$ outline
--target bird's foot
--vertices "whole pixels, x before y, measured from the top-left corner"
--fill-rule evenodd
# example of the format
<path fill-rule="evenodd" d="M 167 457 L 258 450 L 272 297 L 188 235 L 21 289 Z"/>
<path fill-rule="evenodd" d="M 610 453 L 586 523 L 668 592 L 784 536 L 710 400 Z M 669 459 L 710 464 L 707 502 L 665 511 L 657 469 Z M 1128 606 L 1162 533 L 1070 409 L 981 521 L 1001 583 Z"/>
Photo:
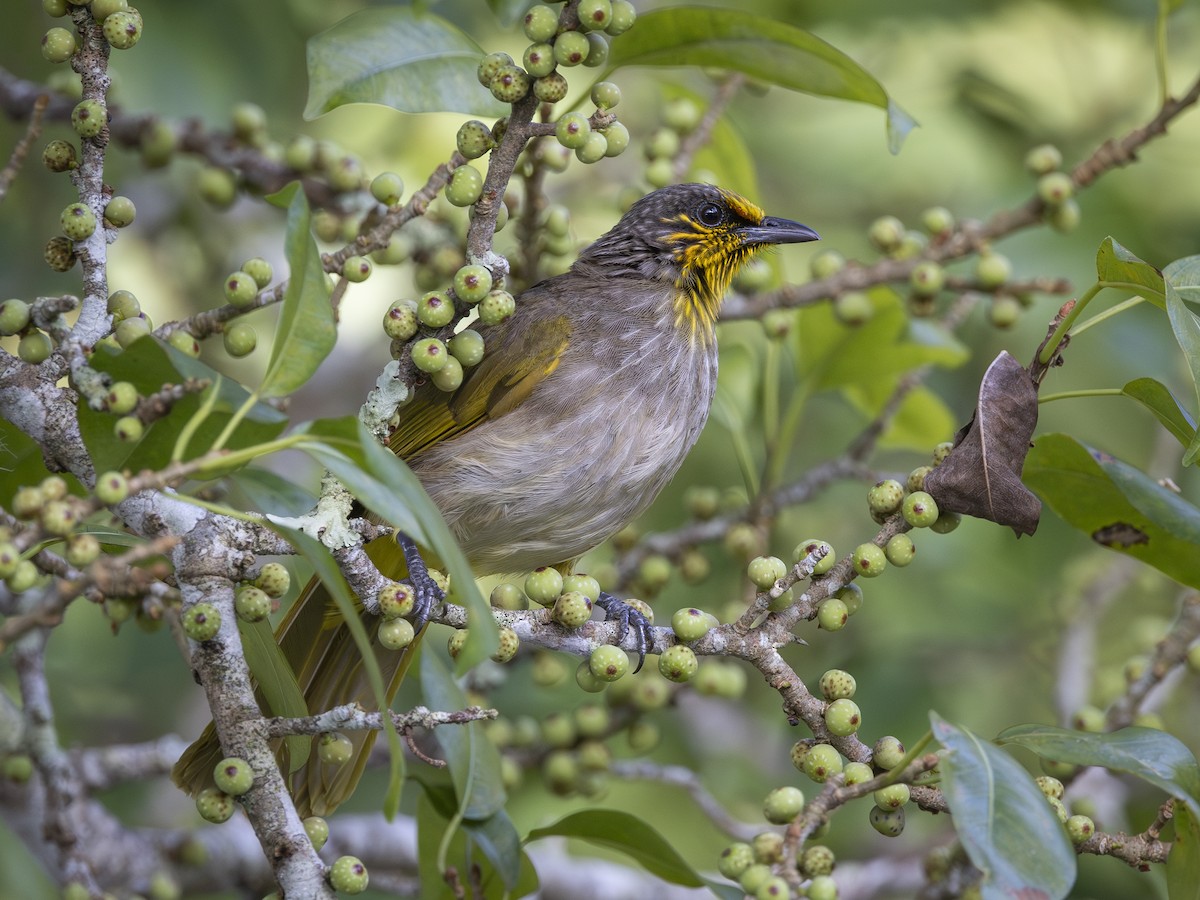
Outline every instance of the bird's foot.
<path fill-rule="evenodd" d="M 420 632 L 430 618 L 436 605 L 445 599 L 445 594 L 432 578 L 416 544 L 409 536 L 398 531 L 395 539 L 405 558 L 409 573 L 406 581 L 414 589 L 414 608 L 411 621 L 416 632 Z"/>
<path fill-rule="evenodd" d="M 638 655 L 638 662 L 634 671 L 635 675 L 643 666 L 646 654 L 653 645 L 653 635 L 651 623 L 642 613 L 622 600 L 602 590 L 595 603 L 606 612 L 606 621 L 617 623 L 617 644 L 623 643 L 626 635 L 632 632 L 636 651 Z"/>

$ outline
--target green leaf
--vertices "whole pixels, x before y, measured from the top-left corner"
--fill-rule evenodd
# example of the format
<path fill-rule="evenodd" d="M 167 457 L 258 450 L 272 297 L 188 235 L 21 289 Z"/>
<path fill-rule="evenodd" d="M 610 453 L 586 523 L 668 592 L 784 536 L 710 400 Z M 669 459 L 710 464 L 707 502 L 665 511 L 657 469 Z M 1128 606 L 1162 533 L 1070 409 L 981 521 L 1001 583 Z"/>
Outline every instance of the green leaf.
<path fill-rule="evenodd" d="M 867 103 L 887 110 L 889 148 L 895 153 L 916 122 L 890 98 L 881 84 L 868 72 L 836 48 L 807 31 L 766 16 L 753 15 L 745 10 L 681 6 L 647 12 L 639 16 L 637 26 L 612 44 L 607 75 L 621 67 L 633 65 L 664 66 L 708 66 L 739 71 L 763 82 L 814 95 Z"/>
<path fill-rule="evenodd" d="M 538 888 L 537 874 L 520 844 L 519 837 L 507 813 L 501 810 L 487 819 L 478 821 L 464 820 L 450 841 L 447 859 L 461 861 L 460 872 L 475 863 L 480 863 L 480 882 L 483 887 L 483 897 L 489 900 L 531 896 Z M 417 803 L 418 839 L 418 862 L 423 890 L 421 896 L 427 900 L 453 900 L 454 895 L 446 885 L 436 863 L 444 833 L 456 817 L 458 803 L 453 786 L 443 773 L 423 769 L 414 772 L 412 778 L 423 789 Z M 493 864 L 498 855 L 506 857 L 506 867 L 516 869 L 518 877 L 514 884 L 507 884 Z M 486 859 L 480 860 L 472 847 L 478 847 Z"/>
<path fill-rule="evenodd" d="M 443 749 L 457 793 L 461 800 L 463 818 L 471 820 L 484 820 L 503 808 L 506 798 L 500 774 L 500 757 L 495 747 L 483 734 L 479 723 L 473 722 L 463 726 L 445 726 L 437 730 L 436 738 Z M 430 652 L 422 654 L 420 665 L 422 693 L 425 703 L 433 709 L 444 710 L 462 709 L 469 705 L 468 699 L 438 654 Z"/>
<path fill-rule="evenodd" d="M 1149 377 L 1142 377 L 1129 382 L 1122 388 L 1122 393 L 1140 403 L 1149 410 L 1168 431 L 1186 448 L 1196 436 L 1196 426 L 1193 419 L 1161 382 Z"/>
<path fill-rule="evenodd" d="M 536 872 L 522 848 L 520 836 L 512 820 L 504 810 L 500 809 L 494 814 L 483 820 L 464 820 L 462 826 L 496 871 L 504 887 L 511 891 L 514 896 L 528 896 L 528 892 L 537 888 Z M 485 872 L 484 883 L 486 888 L 489 873 Z M 525 891 L 519 889 L 524 883 Z"/>
<path fill-rule="evenodd" d="M 926 364 L 948 367 L 960 366 L 969 356 L 967 349 L 940 326 L 924 320 L 910 320 L 898 295 L 887 289 L 877 289 L 870 294 L 875 313 L 868 321 L 857 327 L 848 327 L 837 321 L 829 303 L 803 308 L 796 330 L 796 354 L 802 374 L 813 390 L 831 389 L 853 384 L 871 384 Z"/>
<path fill-rule="evenodd" d="M 1200 302 L 1200 254 L 1172 261 L 1164 270 L 1166 285 L 1166 304 L 1173 331 L 1185 355 L 1198 398 L 1200 398 L 1200 332 L 1195 315 L 1184 306 L 1184 302 Z M 1183 461 L 1186 466 L 1192 464 L 1200 453 L 1200 433 L 1193 433 L 1191 440 L 1187 443 Z"/>
<path fill-rule="evenodd" d="M 214 390 L 217 395 L 213 410 L 192 436 L 184 459 L 192 459 L 205 453 L 214 443 L 236 410 L 240 409 L 251 396 L 245 388 L 200 361 L 180 352 L 157 338 L 146 335 L 122 351 L 103 344 L 97 346 L 90 361 L 93 368 L 110 375 L 114 381 L 129 381 L 143 397 L 161 390 L 164 384 L 181 384 L 189 379 L 210 381 L 207 391 L 187 395 L 175 403 L 168 414 L 147 427 L 142 440 L 132 445 L 118 441 L 113 432 L 115 421 L 111 413 L 92 410 L 84 401 L 79 404 L 80 431 L 98 472 L 114 469 L 160 469 L 168 464 L 177 437 Z M 227 449 L 243 449 L 272 440 L 281 433 L 287 422 L 286 414 L 264 403 L 254 403 L 225 445 Z"/>
<path fill-rule="evenodd" d="M 454 900 L 454 893 L 446 882 L 438 865 L 439 845 L 453 812 L 444 812 L 441 805 L 427 789 L 418 794 L 416 816 L 418 849 L 418 879 L 423 888 L 422 894 L 425 900 Z M 451 851 L 458 850 L 458 856 L 465 852 L 466 836 L 461 833 L 456 836 L 456 845 Z M 417 778 L 418 782 L 425 788 L 425 778 Z"/>
<path fill-rule="evenodd" d="M 1171 283 L 1166 284 L 1166 308 L 1173 332 L 1184 354 L 1197 396 L 1200 401 L 1200 321 L 1186 306 L 1181 296 Z M 1192 465 L 1200 453 L 1200 433 L 1194 435 L 1187 447 L 1182 460 L 1184 465 Z"/>
<path fill-rule="evenodd" d="M 510 26 L 523 16 L 529 6 L 528 0 L 487 0 L 488 5 L 501 24 L 506 27 Z"/>
<path fill-rule="evenodd" d="M 230 476 L 228 480 L 236 491 L 240 492 L 244 501 L 237 504 L 242 507 L 282 516 L 300 516 L 315 507 L 317 498 L 301 485 L 270 470 L 252 465 L 244 468 Z"/>
<path fill-rule="evenodd" d="M 1166 863 L 1165 870 L 1168 894 L 1168 900 L 1200 900 L 1200 822 L 1188 807 L 1175 804 L 1173 820 L 1175 835 Z"/>
<path fill-rule="evenodd" d="M 1149 300 L 1162 308 L 1164 285 L 1163 274 L 1157 269 L 1139 258 L 1117 242 L 1110 236 L 1103 241 L 1097 253 L 1097 280 L 1116 286 L 1125 286 L 1136 292 L 1141 293 Z"/>
<path fill-rule="evenodd" d="M 86 531 L 96 537 L 107 553 L 115 550 L 131 548 L 142 545 L 142 540 L 134 535 L 109 529 L 89 527 L 85 525 L 82 530 Z"/>
<path fill-rule="evenodd" d="M 348 416 L 336 419 L 322 419 L 306 423 L 297 430 L 313 439 L 301 443 L 299 447 L 332 472 L 362 504 L 420 544 L 430 545 L 430 537 L 425 525 L 437 510 L 409 470 L 409 475 L 419 491 L 408 484 L 403 485 L 404 494 L 391 494 L 384 479 L 391 474 L 390 468 L 381 473 L 372 469 L 373 457 L 368 459 L 366 448 L 372 444 L 379 446 L 355 417 Z"/>
<path fill-rule="evenodd" d="M 1022 725 L 1005 729 L 997 738 L 997 743 L 1012 744 L 1026 748 L 1043 758 L 1084 766 L 1100 766 L 1110 770 L 1130 774 L 1153 785 L 1186 804 L 1196 815 L 1200 815 L 1200 766 L 1192 752 L 1174 736 L 1160 730 L 1140 727 L 1127 727 L 1111 733 L 1098 734 L 1040 725 Z"/>
<path fill-rule="evenodd" d="M 332 349 L 336 341 L 336 328 L 325 274 L 318 249 L 310 229 L 310 212 L 305 194 L 295 182 L 278 195 L 284 199 L 290 190 L 284 250 L 291 270 L 268 366 L 259 393 L 265 397 L 280 397 L 291 393 L 306 383 Z"/>
<path fill-rule="evenodd" d="M 740 406 L 732 399 L 728 390 L 723 385 L 718 385 L 711 412 L 714 421 L 723 427 L 730 441 L 747 493 L 756 494 L 758 489 L 758 458 L 752 449 L 747 437 L 751 432 L 743 415 L 745 407 Z"/>
<path fill-rule="evenodd" d="M 565 837 L 581 839 L 595 845 L 625 854 L 656 876 L 670 883 L 693 887 L 705 886 L 705 880 L 687 863 L 661 834 L 641 819 L 629 813 L 611 809 L 588 809 L 571 814 L 546 827 L 533 829 L 528 835 L 527 842 L 547 837 Z"/>
<path fill-rule="evenodd" d="M 922 451 L 953 434 L 958 424 L 952 412 L 938 395 L 924 386 L 918 386 L 906 395 L 879 441 L 880 448 Z M 893 377 L 859 385 L 850 385 L 843 389 L 844 395 L 869 421 L 880 413 L 885 403 L 893 396 L 900 377 Z"/>
<path fill-rule="evenodd" d="M 467 607 L 470 637 L 458 659 L 458 671 L 462 671 L 494 653 L 499 644 L 498 629 L 488 603 L 480 594 L 470 567 L 438 509 L 407 465 L 375 440 L 354 417 L 310 422 L 303 430 L 314 438 L 314 444 L 300 447 L 326 466 L 365 506 L 427 549 L 431 549 L 450 573 L 452 594 Z"/>
<path fill-rule="evenodd" d="M 1163 273 L 1166 282 L 1172 286 L 1185 301 L 1193 303 L 1200 302 L 1200 254 L 1173 261 L 1164 268 Z"/>
<path fill-rule="evenodd" d="M 456 816 L 459 805 L 450 773 L 444 768 L 421 767 L 414 770 L 409 780 L 420 786 L 426 799 L 431 803 L 434 811 L 446 823 Z"/>
<path fill-rule="evenodd" d="M 272 626 L 267 618 L 253 624 L 238 617 L 237 624 L 247 664 L 259 687 L 271 715 L 279 717 L 304 717 L 311 714 L 291 666 L 275 639 Z M 305 764 L 310 755 L 311 735 L 290 735 L 284 739 L 289 751 L 290 774 Z"/>
<path fill-rule="evenodd" d="M 449 768 L 451 785 L 441 784 L 436 779 L 420 778 L 420 784 L 439 815 L 437 844 L 445 846 L 445 829 L 454 828 L 446 859 L 470 859 L 460 831 L 465 832 L 491 864 L 506 888 L 512 889 L 525 878 L 521 867 L 529 863 L 521 849 L 521 839 L 504 808 L 506 797 L 500 771 L 500 753 L 485 735 L 479 721 L 461 725 L 448 725 L 438 728 L 436 736 Z M 421 653 L 421 696 L 432 709 L 461 709 L 468 706 L 467 697 L 437 653 Z"/>
<path fill-rule="evenodd" d="M 310 120 L 348 103 L 379 103 L 407 113 L 452 112 L 494 117 L 502 115 L 510 108 L 496 100 L 478 80 L 476 70 L 484 51 L 468 36 L 440 16 L 399 4 L 362 9 L 309 39 L 306 53 L 309 83 L 308 99 L 303 118 Z"/>
<path fill-rule="evenodd" d="M 1076 876 L 1076 855 L 1059 820 L 1028 773 L 1008 754 L 965 729 L 959 729 L 931 712 L 934 737 L 951 752 L 942 759 L 943 790 L 957 834 L 973 864 L 983 872 L 982 896 L 987 900 L 1020 896 L 1043 897 L 1049 900 L 1066 897 Z"/>
<path fill-rule="evenodd" d="M 1200 546 L 1200 511 L 1174 491 L 1165 487 L 1144 472 L 1116 458 L 1100 454 L 1098 461 L 1112 482 L 1121 492 L 1141 513 L 1160 525 L 1176 537 L 1188 541 L 1194 546 Z"/>
<path fill-rule="evenodd" d="M 52 474 L 48 469 L 38 443 L 6 418 L 0 416 L 0 506 L 7 510 L 12 510 L 11 498 L 20 487 L 39 483 Z M 64 474 L 74 493 L 83 493 L 74 476 Z M 114 421 L 111 414 L 105 414 L 111 434 Z M 97 467 L 97 473 L 105 470 Z"/>
<path fill-rule="evenodd" d="M 691 172 L 709 170 L 717 176 L 719 184 L 737 193 L 750 198 L 758 197 L 757 173 L 752 156 L 738 130 L 723 116 L 714 124 L 709 141 L 694 155 Z M 775 256 L 767 256 L 768 262 L 775 260 Z"/>
<path fill-rule="evenodd" d="M 300 531 L 267 520 L 265 524 L 287 541 L 309 562 L 335 602 L 351 633 L 373 692 L 378 710 L 386 712 L 390 709 L 381 671 L 354 596 L 331 553 L 321 542 Z M 388 745 L 390 757 L 389 783 L 384 800 L 383 813 L 390 821 L 397 812 L 404 778 L 404 755 L 400 740 L 390 716 L 385 714 L 382 718 L 384 725 L 383 733 Z"/>
<path fill-rule="evenodd" d="M 692 161 L 689 176 L 694 177 L 698 172 L 707 171 L 715 176 L 716 183 L 757 202 L 759 198 L 756 167 L 753 158 L 738 129 L 723 115 L 715 123 L 709 139 L 697 151 Z M 683 98 L 691 101 L 703 109 L 709 100 L 701 94 L 676 83 L 660 82 L 659 87 L 663 99 L 668 102 Z M 763 256 L 777 271 L 779 267 L 777 255 Z M 588 95 L 582 94 L 577 105 L 582 108 Z"/>
<path fill-rule="evenodd" d="M 1186 585 L 1200 588 L 1200 510 L 1138 470 L 1107 455 L 1086 447 L 1066 434 L 1048 434 L 1038 438 L 1025 463 L 1023 480 L 1067 523 L 1091 536 L 1097 543 L 1136 558 Z"/>

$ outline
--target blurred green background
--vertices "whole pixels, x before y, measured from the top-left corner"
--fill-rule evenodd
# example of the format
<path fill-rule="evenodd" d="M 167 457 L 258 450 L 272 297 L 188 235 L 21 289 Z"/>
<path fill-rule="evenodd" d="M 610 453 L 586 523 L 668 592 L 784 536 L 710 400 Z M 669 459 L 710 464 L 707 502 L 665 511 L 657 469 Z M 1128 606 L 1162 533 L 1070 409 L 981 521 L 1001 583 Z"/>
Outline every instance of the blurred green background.
<path fill-rule="evenodd" d="M 807 280 L 807 259 L 823 246 L 869 261 L 866 225 L 886 212 L 914 225 L 924 207 L 944 204 L 962 219 L 1021 204 L 1034 188 L 1021 159 L 1032 145 L 1053 141 L 1072 165 L 1102 142 L 1150 119 L 1158 105 L 1153 52 L 1154 2 L 816 2 L 752 1 L 737 7 L 810 29 L 866 66 L 920 124 L 897 157 L 888 153 L 879 109 L 772 90 L 739 97 L 728 114 L 759 169 L 757 199 L 773 214 L 799 219 L 821 231 L 823 244 L 784 249 L 775 257 L 787 281 Z M 786 652 L 799 673 L 812 682 L 831 665 L 849 669 L 858 678 L 864 740 L 890 733 L 912 741 L 925 731 L 930 709 L 985 736 L 1018 722 L 1055 722 L 1054 690 L 1063 626 L 1076 611 L 1080 586 L 1105 572 L 1111 557 L 1047 512 L 1035 538 L 1016 541 L 1007 529 L 972 520 L 947 537 L 922 542 L 919 564 L 868 585 L 864 611 L 837 635 L 800 628 L 810 645 Z M 412 190 L 450 153 L 461 115 L 408 116 L 380 107 L 352 107 L 305 123 L 304 40 L 367 3 L 338 0 L 266 0 L 253 4 L 214 0 L 201 4 L 144 4 L 145 36 L 134 51 L 113 55 L 116 105 L 226 127 L 232 105 L 251 100 L 268 110 L 272 136 L 285 141 L 299 132 L 334 141 L 363 159 L 370 173 L 397 170 Z M 156 323 L 219 304 L 221 278 L 248 256 L 265 255 L 282 274 L 282 214 L 251 199 L 218 214 L 194 196 L 192 159 L 147 174 L 133 153 L 113 151 L 106 180 L 137 203 L 138 220 L 111 249 L 110 287 L 134 290 Z M 1109 174 L 1080 198 L 1083 222 L 1071 235 L 1035 228 L 1000 244 L 1020 276 L 1066 276 L 1079 291 L 1093 282 L 1095 249 L 1107 234 L 1156 266 L 1200 250 L 1200 116 L 1193 111 L 1145 150 L 1138 165 Z M 145 740 L 171 730 L 192 737 L 203 723 L 202 698 L 168 638 L 127 627 L 111 638 L 100 611 L 77 603 L 50 643 L 59 729 L 65 745 Z M 786 727 L 776 695 L 755 680 L 739 706 L 693 697 L 661 716 L 667 738 L 653 758 L 690 763 L 737 816 L 755 822 L 766 790 L 785 782 L 811 788 L 789 765 L 788 748 L 801 734 Z M 569 205 L 581 244 L 604 232 L 618 217 L 617 194 L 644 171 L 640 143 L 659 123 L 664 88 L 712 94 L 713 82 L 694 70 L 630 69 L 617 74 L 625 98 L 617 111 L 634 136 L 630 152 L 592 168 L 576 164 L 548 185 L 554 200 Z M 409 267 L 378 268 L 369 282 L 349 292 L 338 347 L 293 405 L 307 417 L 353 413 L 389 356 L 377 322 L 389 301 L 414 292 Z M 1118 387 L 1137 375 L 1152 375 L 1189 399 L 1182 360 L 1161 312 L 1145 306 L 1081 337 L 1046 389 Z M 77 289 L 77 283 L 46 270 L 40 253 L 71 193 L 68 181 L 43 170 L 33 159 L 0 206 L 0 268 L 5 296 L 30 297 Z M 1043 407 L 1039 431 L 1061 431 L 1177 482 L 1193 502 L 1200 494 L 1195 474 L 1178 472 L 1179 451 L 1146 413 L 1120 398 L 1057 402 Z M 1121 689 L 1121 664 L 1152 646 L 1176 609 L 1180 589 L 1147 569 L 1102 622 L 1092 702 L 1105 703 Z M 1060 300 L 1040 296 L 1015 329 L 997 332 L 979 309 L 960 333 L 974 353 L 967 365 L 929 381 L 959 421 L 969 417 L 980 374 L 1001 348 L 1027 360 Z M 692 864 L 711 871 L 725 839 L 673 788 L 613 784 L 604 804 L 638 811 L 668 834 Z M 842 484 L 777 520 L 770 550 L 787 558 L 798 539 L 820 534 L 844 550 L 874 534 L 858 484 Z M 681 474 L 642 523 L 648 531 L 683 523 L 682 493 L 691 483 L 741 488 L 728 433 L 714 418 Z M 868 829 L 864 807 L 839 813 L 828 841 L 843 860 L 914 854 L 949 833 L 946 821 L 913 814 L 904 837 L 889 843 Z M 810 407 L 789 475 L 837 455 L 865 422 L 839 396 L 821 394 Z M 37 50 L 48 21 L 36 0 L 17 0 L 0 38 L 0 64 L 21 78 L 44 80 L 52 70 Z M 112 806 L 130 824 L 173 827 L 198 822 L 191 804 L 164 781 L 113 791 Z M 765 342 L 756 323 L 734 323 L 723 332 L 723 387 L 752 405 L 758 394 Z M 1161 874 L 1138 875 L 1114 860 L 1083 858 L 1075 897 L 1120 898 L 1161 895 Z M 714 546 L 712 579 L 696 588 L 673 581 L 656 605 L 662 619 L 680 605 L 716 608 L 742 592 L 740 567 Z M 489 50 L 504 49 L 519 57 L 525 43 L 516 27 L 504 29 L 483 2 L 460 0 L 432 5 Z M 1169 21 L 1171 86 L 1179 93 L 1198 75 L 1200 11 L 1189 3 Z M 575 685 L 533 692 L 523 666 L 494 697 L 504 714 L 540 713 L 580 703 Z M 56 895 L 12 835 L 0 837 L 0 898 Z M 594 801 L 552 799 L 531 777 L 511 808 L 522 830 Z M 1162 712 L 1169 728 L 1195 749 L 1200 741 L 1195 678 L 1179 684 Z M 265 362 L 270 313 L 259 314 L 260 351 L 232 364 L 214 346 L 205 358 L 251 382 Z M 1103 830 L 1144 828 L 1161 798 L 1132 784 L 1131 820 L 1097 822 Z M 906 449 L 881 454 L 878 468 L 903 473 L 926 460 Z M 0 154 L 19 140 L 23 128 L 0 120 Z M 287 476 L 312 483 L 318 472 L 284 458 Z M 11 664 L 0 657 L 0 684 L 13 688 Z M 572 82 L 572 97 L 586 90 L 588 70 Z M 512 229 L 497 237 L 501 253 L 513 248 Z M 43 139 L 68 135 L 54 124 Z M 355 807 L 371 807 L 364 789 Z"/>

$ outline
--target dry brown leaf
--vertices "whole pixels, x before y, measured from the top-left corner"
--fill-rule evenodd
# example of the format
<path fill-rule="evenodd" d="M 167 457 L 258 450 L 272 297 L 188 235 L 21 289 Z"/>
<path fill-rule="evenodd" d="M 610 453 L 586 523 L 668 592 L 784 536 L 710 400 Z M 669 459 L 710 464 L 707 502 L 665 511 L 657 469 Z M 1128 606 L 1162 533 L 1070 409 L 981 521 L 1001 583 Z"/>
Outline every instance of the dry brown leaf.
<path fill-rule="evenodd" d="M 957 433 L 953 451 L 925 479 L 925 489 L 933 496 L 941 510 L 962 513 L 1012 527 L 1016 535 L 1035 533 L 1040 518 L 1041 502 L 1021 481 L 1021 473 L 1038 416 L 1037 392 L 1029 372 L 1005 350 L 989 366 L 981 382 L 977 407 L 971 421 Z"/>

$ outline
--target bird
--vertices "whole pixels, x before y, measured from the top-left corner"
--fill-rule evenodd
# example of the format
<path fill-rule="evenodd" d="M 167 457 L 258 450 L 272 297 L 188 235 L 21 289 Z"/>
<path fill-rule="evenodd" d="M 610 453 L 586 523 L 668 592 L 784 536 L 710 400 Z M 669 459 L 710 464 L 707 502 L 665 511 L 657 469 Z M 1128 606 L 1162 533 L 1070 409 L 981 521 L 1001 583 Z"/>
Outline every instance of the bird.
<path fill-rule="evenodd" d="M 793 220 L 769 216 L 751 200 L 715 185 L 685 182 L 654 190 L 633 203 L 613 228 L 581 251 L 569 270 L 525 289 L 511 318 L 486 330 L 486 354 L 452 393 L 421 383 L 397 415 L 387 446 L 410 466 L 448 525 L 477 576 L 518 573 L 549 565 L 570 573 L 579 558 L 622 529 L 644 511 L 678 471 L 705 424 L 716 388 L 718 364 L 716 326 L 722 301 L 740 267 L 769 246 L 819 240 L 816 230 Z M 333 601 L 314 578 L 281 622 L 275 634 L 313 713 L 355 700 L 372 709 L 376 704 L 357 649 Z M 354 791 L 376 732 L 354 732 L 352 761 L 338 768 L 319 761 L 314 743 L 309 760 L 288 777 L 300 815 L 327 815 Z M 172 771 L 176 784 L 193 794 L 209 785 L 221 751 L 211 725 Z M 383 537 L 368 543 L 366 550 L 385 577 L 402 578 L 417 549 L 410 542 Z M 632 627 L 641 663 L 647 646 L 648 622 L 619 599 L 605 593 L 595 602 L 619 622 L 618 641 Z M 416 648 L 378 652 L 390 704 Z M 433 602 L 423 589 L 425 601 L 415 615 L 418 633 Z"/>

